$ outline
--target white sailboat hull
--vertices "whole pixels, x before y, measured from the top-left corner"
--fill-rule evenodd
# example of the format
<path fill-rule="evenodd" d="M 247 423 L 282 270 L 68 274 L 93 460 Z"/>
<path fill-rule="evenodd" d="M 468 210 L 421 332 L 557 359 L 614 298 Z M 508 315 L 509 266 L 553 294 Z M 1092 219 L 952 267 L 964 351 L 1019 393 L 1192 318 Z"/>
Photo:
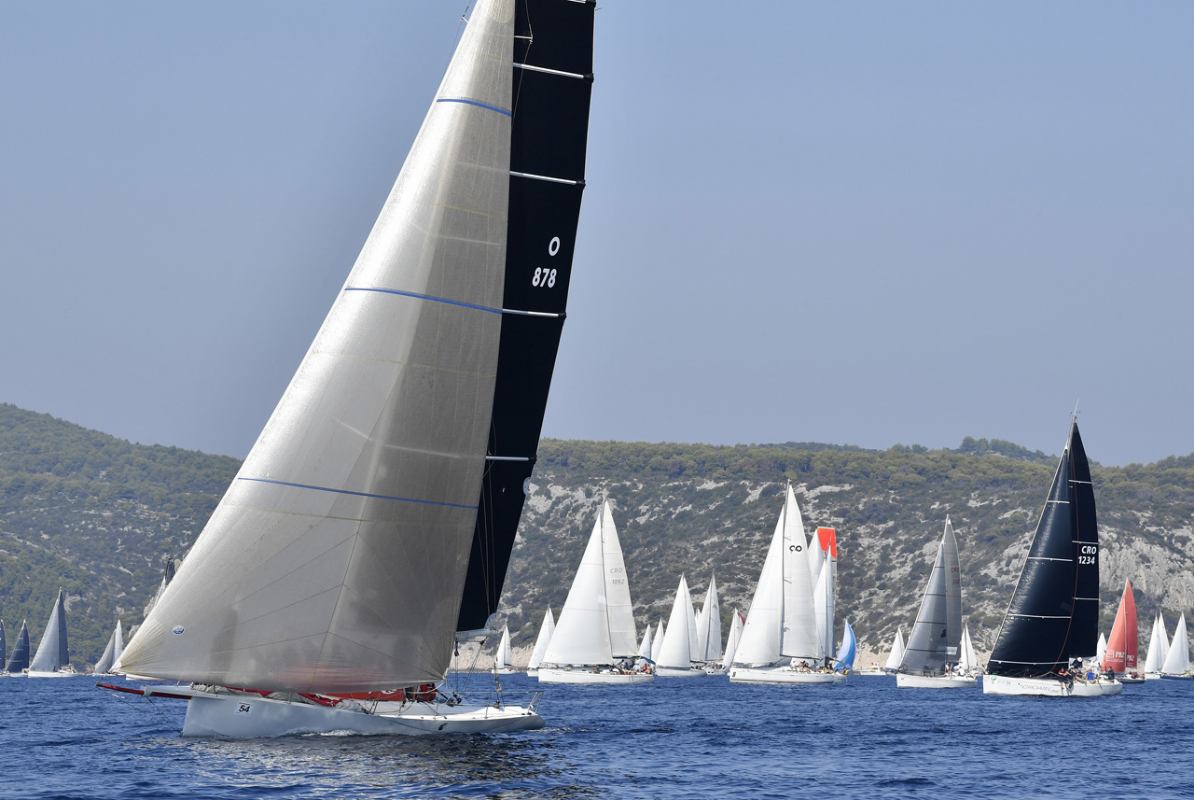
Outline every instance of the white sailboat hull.
<path fill-rule="evenodd" d="M 191 694 L 182 731 L 182 736 L 233 739 L 256 739 L 315 733 L 346 733 L 360 735 L 413 735 L 495 733 L 540 729 L 545 725 L 543 719 L 531 709 L 517 706 L 448 706 L 423 703 L 378 703 L 375 713 L 242 695 L 195 693 Z M 177 693 L 176 687 L 163 687 Z"/>
<path fill-rule="evenodd" d="M 752 668 L 732 667 L 729 672 L 729 681 L 736 683 L 802 684 L 807 685 L 835 685 L 845 682 L 847 676 L 841 673 L 811 672 L 797 671 L 787 667 L 767 668 Z"/>
<path fill-rule="evenodd" d="M 77 676 L 79 673 L 72 671 L 33 671 L 31 670 L 24 673 L 25 676 L 31 678 L 68 678 Z"/>
<path fill-rule="evenodd" d="M 1159 677 L 1166 680 L 1189 680 L 1194 679 L 1194 675 L 1190 674 L 1171 674 L 1161 673 Z"/>
<path fill-rule="evenodd" d="M 537 678 L 542 683 L 575 684 L 612 684 L 621 685 L 649 683 L 655 676 L 650 673 L 627 673 L 601 672 L 581 670 L 572 670 L 541 667 L 538 671 Z"/>
<path fill-rule="evenodd" d="M 1119 681 L 1102 678 L 1092 683 L 1088 683 L 1076 680 L 1070 683 L 1051 678 L 1029 678 L 985 675 L 982 682 L 984 694 L 1011 696 L 1071 697 L 1100 697 L 1116 695 L 1122 692 L 1123 686 Z"/>
<path fill-rule="evenodd" d="M 930 676 L 896 673 L 896 684 L 898 688 L 937 689 L 974 688 L 977 684 L 977 678 L 973 676 L 945 675 L 937 676 Z"/>
<path fill-rule="evenodd" d="M 494 674 L 501 675 L 509 675 L 518 674 L 519 670 L 511 668 L 501 668 L 494 670 Z"/>
<path fill-rule="evenodd" d="M 681 678 L 704 677 L 707 673 L 702 669 L 693 669 L 663 667 L 656 665 L 656 674 L 660 677 Z"/>

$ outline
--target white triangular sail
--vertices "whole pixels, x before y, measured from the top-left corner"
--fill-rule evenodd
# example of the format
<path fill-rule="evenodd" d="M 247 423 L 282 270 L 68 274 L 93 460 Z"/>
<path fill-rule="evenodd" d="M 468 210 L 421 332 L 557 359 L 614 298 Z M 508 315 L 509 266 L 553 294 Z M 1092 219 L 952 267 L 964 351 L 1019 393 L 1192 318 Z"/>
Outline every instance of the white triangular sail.
<path fill-rule="evenodd" d="M 1168 651 L 1168 633 L 1161 612 L 1158 612 L 1151 630 L 1150 639 L 1144 669 L 1146 673 L 1160 673 L 1165 661 Z"/>
<path fill-rule="evenodd" d="M 350 274 L 278 406 L 189 554 L 121 657 L 123 669 L 139 675 L 266 689 L 345 692 L 440 681 L 450 663 L 488 449 L 503 309 L 510 175 L 514 0 L 479 0 L 402 170 Z"/>
<path fill-rule="evenodd" d="M 722 668 L 728 671 L 734 662 L 743 629 L 743 618 L 736 607 L 733 611 L 730 631 L 728 637 L 724 655 L 722 659 Z"/>
<path fill-rule="evenodd" d="M 820 640 L 820 646 L 823 653 L 830 654 L 834 652 L 833 646 L 835 605 L 832 566 L 829 561 L 822 559 L 821 572 L 814 589 L 814 609 L 818 636 Z"/>
<path fill-rule="evenodd" d="M 696 609 L 695 619 L 696 625 L 696 641 L 693 650 L 694 657 L 700 659 L 700 654 L 705 653 L 707 632 L 706 627 L 706 607 L 703 605 Z"/>
<path fill-rule="evenodd" d="M 666 630 L 664 621 L 661 619 L 658 624 L 654 637 L 652 641 L 651 656 L 652 661 L 658 661 L 662 648 Z"/>
<path fill-rule="evenodd" d="M 884 670 L 897 670 L 903 658 L 905 649 L 905 643 L 901 628 L 897 628 L 887 660 L 884 665 Z"/>
<path fill-rule="evenodd" d="M 60 589 L 58 593 L 50 616 L 35 654 L 29 665 L 29 672 L 55 672 L 67 667 L 70 662 L 67 629 L 67 622 L 64 592 Z"/>
<path fill-rule="evenodd" d="M 652 640 L 653 628 L 649 623 L 645 628 L 638 652 L 640 657 L 647 659 L 651 659 L 652 655 Z"/>
<path fill-rule="evenodd" d="M 710 582 L 701 611 L 697 618 L 697 640 L 696 661 L 715 662 L 721 660 L 721 626 L 720 611 L 716 580 L 715 576 L 711 576 Z"/>
<path fill-rule="evenodd" d="M 562 666 L 567 665 L 578 666 L 612 664 L 614 659 L 609 630 L 607 611 L 604 551 L 600 519 L 593 529 L 544 657 L 543 663 Z"/>
<path fill-rule="evenodd" d="M 1174 676 L 1186 676 L 1190 671 L 1190 660 L 1188 635 L 1184 613 L 1182 613 L 1176 625 L 1172 640 L 1169 645 L 1167 654 L 1160 671 L 1163 675 Z"/>
<path fill-rule="evenodd" d="M 618 535 L 609 501 L 605 500 L 602 507 L 599 521 L 604 549 L 607 613 L 612 654 L 616 659 L 636 655 L 638 642 L 628 578 Z"/>
<path fill-rule="evenodd" d="M 692 660 L 691 639 L 689 628 L 689 617 L 693 614 L 691 598 L 685 577 L 681 576 L 677 589 L 671 613 L 665 629 L 663 642 L 658 656 L 655 660 L 659 666 L 676 669 L 690 669 Z"/>
<path fill-rule="evenodd" d="M 113 631 L 100 658 L 95 664 L 93 668 L 93 673 L 97 675 L 108 674 L 115 660 L 114 649 L 115 651 L 115 631 Z"/>
<path fill-rule="evenodd" d="M 958 665 L 958 671 L 963 674 L 967 674 L 976 669 L 978 665 L 967 623 L 963 628 Z"/>
<path fill-rule="evenodd" d="M 546 610 L 528 665 L 528 670 L 537 670 L 542 662 L 555 630 L 555 620 L 550 607 Z"/>
<path fill-rule="evenodd" d="M 495 656 L 494 666 L 495 670 L 507 670 L 511 668 L 512 664 L 512 655 L 511 640 L 508 625 L 503 625 L 503 632 Z"/>
<path fill-rule="evenodd" d="M 1104 655 L 1107 647 L 1107 640 L 1104 634 L 1100 632 L 1096 647 L 1096 651 L 1094 659 L 1094 663 L 1097 667 L 1102 664 Z"/>
<path fill-rule="evenodd" d="M 773 664 L 783 657 L 819 660 L 824 658 L 825 650 L 817 628 L 812 587 L 806 550 L 808 546 L 794 493 L 788 486 L 783 507 L 756 588 L 733 663 L 751 666 Z"/>

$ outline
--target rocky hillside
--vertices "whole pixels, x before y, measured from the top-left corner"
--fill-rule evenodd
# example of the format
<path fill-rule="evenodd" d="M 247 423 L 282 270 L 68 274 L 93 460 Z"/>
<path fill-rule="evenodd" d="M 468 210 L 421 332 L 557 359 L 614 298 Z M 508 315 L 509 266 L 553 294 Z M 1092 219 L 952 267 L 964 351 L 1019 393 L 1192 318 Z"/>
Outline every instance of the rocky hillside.
<path fill-rule="evenodd" d="M 508 579 L 503 608 L 518 646 L 529 646 L 545 605 L 559 610 L 601 500 L 613 501 L 640 621 L 666 615 L 681 571 L 698 593 L 715 570 L 725 618 L 733 606 L 746 607 L 780 506 L 784 483 L 793 482 L 809 530 L 820 524 L 839 529 L 839 615 L 851 618 L 861 637 L 873 645 L 888 641 L 896 625 L 910 623 L 946 513 L 951 515 L 960 541 L 967 613 L 980 646 L 992 637 L 1055 466 L 1055 458 L 1006 443 L 967 439 L 957 451 L 904 447 L 875 451 L 810 444 L 724 447 L 693 445 L 544 441 Z M 43 415 L 0 404 L 0 614 L 12 634 L 26 615 L 37 638 L 59 585 L 68 590 L 73 655 L 80 668 L 97 659 L 116 615 L 133 624 L 159 581 L 164 557 L 184 554 L 237 468 L 236 460 L 173 448 L 138 446 Z M 1194 455 L 1148 465 L 1094 470 L 1102 534 L 1104 596 L 1116 597 L 1125 577 L 1133 577 L 1143 617 L 1163 601 L 1171 623 L 1178 610 L 1194 611 L 1194 532 Z M 1085 431 L 1088 448 L 1097 455 L 1097 431 Z M 1113 601 L 1103 608 L 1109 625 Z"/>

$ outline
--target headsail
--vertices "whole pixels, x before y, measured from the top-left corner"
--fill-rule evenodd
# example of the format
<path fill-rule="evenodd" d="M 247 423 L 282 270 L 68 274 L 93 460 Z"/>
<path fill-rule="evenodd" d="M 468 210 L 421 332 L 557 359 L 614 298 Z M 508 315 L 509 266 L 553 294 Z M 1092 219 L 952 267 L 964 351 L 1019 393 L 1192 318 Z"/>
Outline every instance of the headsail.
<path fill-rule="evenodd" d="M 612 664 L 614 656 L 611 644 L 607 599 L 605 551 L 602 535 L 603 515 L 599 514 L 561 612 L 559 619 L 544 656 L 544 663 L 555 665 L 572 665 L 576 666 Z"/>
<path fill-rule="evenodd" d="M 961 643 L 961 596 L 958 548 L 951 523 L 947 517 L 944 531 L 938 547 L 935 560 L 926 584 L 919 612 L 910 634 L 900 667 L 902 672 L 939 674 L 948 664 L 958 662 Z"/>
<path fill-rule="evenodd" d="M 1164 662 L 1161 669 L 1161 674 L 1169 676 L 1186 676 L 1190 671 L 1191 662 L 1189 652 L 1189 642 L 1185 616 L 1182 612 L 1175 627 L 1175 631 Z"/>
<path fill-rule="evenodd" d="M 695 660 L 700 661 L 717 661 L 721 659 L 721 625 L 719 601 L 715 576 L 711 576 L 701 613 L 698 619 L 697 641 L 698 645 Z"/>
<path fill-rule="evenodd" d="M 659 655 L 655 660 L 660 666 L 678 669 L 689 669 L 693 660 L 692 643 L 689 627 L 689 618 L 693 614 L 691 598 L 685 576 L 682 575 L 678 584 L 670 616 L 667 623 Z"/>
<path fill-rule="evenodd" d="M 979 667 L 967 624 L 963 628 L 958 665 L 958 671 L 963 674 L 968 674 Z"/>
<path fill-rule="evenodd" d="M 495 670 L 505 670 L 510 668 L 512 664 L 512 655 L 511 640 L 508 625 L 503 625 L 503 632 L 495 654 L 494 666 Z"/>
<path fill-rule="evenodd" d="M 1131 581 L 1127 580 L 1125 585 L 1107 645 L 1100 663 L 1102 669 L 1118 673 L 1133 672 L 1137 669 L 1138 653 L 1138 620 Z"/>
<path fill-rule="evenodd" d="M 743 616 L 736 607 L 732 613 L 731 620 L 732 620 L 725 650 L 722 660 L 722 668 L 728 671 L 734 662 L 740 640 L 744 621 Z"/>
<path fill-rule="evenodd" d="M 607 499 L 603 504 L 599 516 L 603 546 L 605 593 L 611 652 L 615 658 L 634 656 L 637 651 L 637 636 L 627 572 L 617 530 L 612 514 L 610 503 Z"/>
<path fill-rule="evenodd" d="M 70 662 L 64 592 L 60 589 L 58 593 L 50 616 L 35 654 L 29 665 L 30 671 L 53 672 L 66 667 Z"/>
<path fill-rule="evenodd" d="M 509 107 L 513 112 L 508 168 L 510 175 L 504 287 L 501 294 L 500 343 L 488 436 L 488 457 L 457 626 L 463 631 L 481 628 L 497 608 L 528 485 L 535 462 L 551 379 L 564 320 L 584 181 L 592 72 L 595 0 L 517 0 L 513 4 L 513 89 Z"/>
<path fill-rule="evenodd" d="M 5 667 L 5 671 L 14 674 L 18 674 L 29 667 L 30 655 L 30 639 L 27 625 L 27 621 L 23 621 L 11 654 Z"/>
<path fill-rule="evenodd" d="M 113 631 L 100 658 L 94 665 L 93 670 L 94 674 L 101 675 L 109 673 L 111 668 L 115 661 L 115 631 Z"/>
<path fill-rule="evenodd" d="M 848 620 L 845 620 L 842 639 L 834 665 L 834 670 L 841 671 L 853 669 L 857 648 L 857 640 L 853 629 Z"/>
<path fill-rule="evenodd" d="M 893 671 L 899 668 L 903 658 L 905 650 L 905 641 L 902 633 L 902 629 L 897 628 L 889 653 L 889 655 L 884 665 L 884 669 Z"/>
<path fill-rule="evenodd" d="M 640 644 L 638 653 L 640 657 L 647 659 L 651 659 L 652 649 L 652 637 L 653 627 L 649 624 L 645 626 L 643 637 Z"/>
<path fill-rule="evenodd" d="M 528 670 L 537 670 L 542 662 L 555 629 L 555 620 L 550 607 L 546 610 L 528 665 Z"/>
<path fill-rule="evenodd" d="M 1168 636 L 1162 613 L 1158 611 L 1151 630 L 1149 646 L 1146 657 L 1145 669 L 1146 673 L 1159 673 L 1165 661 L 1168 651 Z"/>
<path fill-rule="evenodd" d="M 439 681 L 449 666 L 488 456 L 508 455 L 490 449 L 499 353 L 506 320 L 536 306 L 508 304 L 510 173 L 515 0 L 479 0 L 396 183 L 329 314 L 268 423 L 189 554 L 123 655 L 119 666 L 139 675 L 278 690 L 350 692 Z M 502 497 L 519 488 L 496 483 L 491 476 L 484 489 Z"/>
<path fill-rule="evenodd" d="M 665 635 L 665 624 L 661 618 L 658 624 L 652 643 L 651 654 L 651 659 L 658 662 L 662 648 Z"/>
<path fill-rule="evenodd" d="M 1034 677 L 1047 674 L 1066 666 L 1070 657 L 1094 656 L 1097 641 L 1098 583 L 1098 537 L 1089 467 L 1077 425 L 1074 421 L 1019 579 L 989 661 L 987 671 L 994 675 Z"/>

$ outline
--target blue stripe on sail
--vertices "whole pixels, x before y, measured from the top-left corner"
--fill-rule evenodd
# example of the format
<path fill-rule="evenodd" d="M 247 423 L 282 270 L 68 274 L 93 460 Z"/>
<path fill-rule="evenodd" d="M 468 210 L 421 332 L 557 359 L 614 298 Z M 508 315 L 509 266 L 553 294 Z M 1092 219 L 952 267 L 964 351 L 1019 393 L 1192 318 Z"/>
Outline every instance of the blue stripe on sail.
<path fill-rule="evenodd" d="M 375 287 L 346 287 L 344 291 L 372 292 L 407 297 L 445 304 L 500 315 L 504 313 L 502 309 L 436 296 L 401 290 Z"/>
<path fill-rule="evenodd" d="M 512 117 L 512 113 L 510 110 L 469 98 L 437 98 L 435 103 L 457 103 L 470 105 L 496 112 L 508 117 Z"/>
<path fill-rule="evenodd" d="M 249 482 L 268 484 L 301 489 L 375 499 L 468 510 L 477 510 L 478 506 L 474 505 L 432 500 L 386 495 L 343 489 L 339 489 L 279 480 L 250 477 L 238 477 L 237 480 Z"/>

